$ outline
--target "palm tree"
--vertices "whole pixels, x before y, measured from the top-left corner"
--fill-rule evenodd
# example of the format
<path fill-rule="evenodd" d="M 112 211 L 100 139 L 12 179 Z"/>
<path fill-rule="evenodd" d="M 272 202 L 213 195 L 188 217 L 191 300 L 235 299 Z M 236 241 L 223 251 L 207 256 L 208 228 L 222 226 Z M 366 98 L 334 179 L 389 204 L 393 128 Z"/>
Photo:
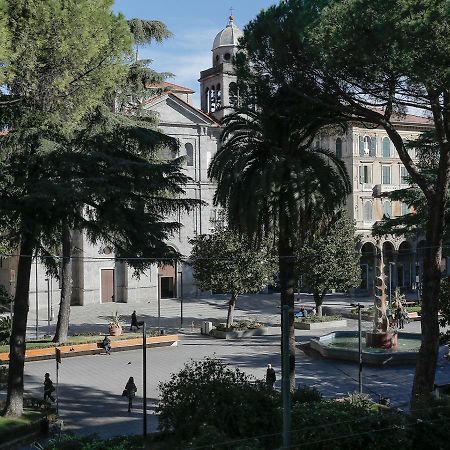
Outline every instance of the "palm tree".
<path fill-rule="evenodd" d="M 271 101 L 264 101 L 265 106 L 255 110 L 251 108 L 239 108 L 224 118 L 220 149 L 212 160 L 208 174 L 218 182 L 214 200 L 215 204 L 220 205 L 227 211 L 229 224 L 239 232 L 246 234 L 257 242 L 270 234 L 277 243 L 281 292 L 281 305 L 287 305 L 289 310 L 289 349 L 282 348 L 282 354 L 289 350 L 291 391 L 295 388 L 294 290 L 296 282 L 295 271 L 296 259 L 293 254 L 297 243 L 316 228 L 321 216 L 331 213 L 344 202 L 350 191 L 350 181 L 343 162 L 328 150 L 312 146 L 313 137 L 321 124 L 313 124 L 308 128 L 299 126 L 299 118 L 285 109 L 281 113 L 273 96 Z"/>

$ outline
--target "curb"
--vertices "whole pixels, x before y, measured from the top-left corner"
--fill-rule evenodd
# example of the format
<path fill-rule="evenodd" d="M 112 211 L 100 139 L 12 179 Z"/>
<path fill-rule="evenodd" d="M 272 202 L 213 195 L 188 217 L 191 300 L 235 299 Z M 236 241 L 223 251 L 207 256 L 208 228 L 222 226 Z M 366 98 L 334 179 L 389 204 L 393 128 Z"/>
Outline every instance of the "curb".
<path fill-rule="evenodd" d="M 103 348 L 98 348 L 97 342 L 73 345 L 63 345 L 58 347 L 50 347 L 26 350 L 25 357 L 25 361 L 35 361 L 53 359 L 55 358 L 55 348 L 60 348 L 62 358 L 78 356 L 99 354 L 104 352 Z M 142 338 L 127 339 L 114 341 L 111 342 L 111 351 L 114 352 L 132 350 L 142 348 Z M 178 335 L 167 335 L 165 336 L 147 337 L 147 348 L 167 346 L 177 346 L 179 338 Z M 9 353 L 0 353 L 0 364 L 4 364 L 9 362 Z"/>

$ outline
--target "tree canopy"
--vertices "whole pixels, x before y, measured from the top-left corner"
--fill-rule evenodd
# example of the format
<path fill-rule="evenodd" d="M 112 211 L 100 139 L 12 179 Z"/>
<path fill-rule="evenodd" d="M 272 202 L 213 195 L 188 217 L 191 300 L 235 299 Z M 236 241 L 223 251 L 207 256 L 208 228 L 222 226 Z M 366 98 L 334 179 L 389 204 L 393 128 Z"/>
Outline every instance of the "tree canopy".
<path fill-rule="evenodd" d="M 191 253 L 190 262 L 192 266 L 195 280 L 199 288 L 203 290 L 210 290 L 230 294 L 231 296 L 227 320 L 227 328 L 232 327 L 235 302 L 240 294 L 249 293 L 258 293 L 272 281 L 276 268 L 274 256 L 268 245 L 260 245 L 258 249 L 249 239 L 216 222 L 213 233 L 206 235 L 199 235 L 190 241 L 193 246 Z"/>
<path fill-rule="evenodd" d="M 359 262 L 360 255 L 357 251 L 357 246 L 359 239 L 355 234 L 355 225 L 342 210 L 336 215 L 324 232 L 313 240 L 312 244 L 301 248 L 299 254 L 298 270 L 303 275 L 303 281 L 312 293 L 315 301 L 318 315 L 321 315 L 321 307 L 324 296 L 329 290 L 334 289 L 346 291 L 359 285 L 361 280 Z"/>

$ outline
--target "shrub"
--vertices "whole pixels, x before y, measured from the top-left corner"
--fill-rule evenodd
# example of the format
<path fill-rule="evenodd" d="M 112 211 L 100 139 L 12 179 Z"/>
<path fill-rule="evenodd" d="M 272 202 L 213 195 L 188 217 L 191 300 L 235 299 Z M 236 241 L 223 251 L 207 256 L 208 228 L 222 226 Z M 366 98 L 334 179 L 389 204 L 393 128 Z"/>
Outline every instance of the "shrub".
<path fill-rule="evenodd" d="M 400 445 L 406 448 L 412 448 L 404 445 L 408 440 L 408 432 L 405 428 L 408 419 L 401 414 L 388 412 L 381 413 L 345 402 L 331 401 L 309 402 L 306 408 L 304 404 L 294 403 L 292 410 L 292 438 L 293 448 L 348 450 L 360 449 L 371 450 L 390 450 Z"/>
<path fill-rule="evenodd" d="M 50 440 L 48 445 L 45 449 L 50 450 L 139 450 L 143 449 L 143 441 L 141 436 L 128 436 L 118 437 L 106 440 L 101 440 L 95 435 L 81 436 L 70 433 L 60 436 L 59 438 Z"/>
<path fill-rule="evenodd" d="M 8 375 L 8 366 L 6 365 L 0 365 L 0 384 L 4 384 L 7 383 Z"/>
<path fill-rule="evenodd" d="M 247 438 L 263 434 L 279 433 L 280 425 L 279 393 L 268 388 L 264 382 L 255 380 L 237 369 L 231 369 L 219 360 L 212 358 L 205 358 L 205 360 L 188 362 L 179 373 L 172 375 L 171 380 L 159 385 L 161 395 L 158 407 L 160 412 L 159 421 L 159 428 L 165 432 L 172 432 L 181 440 L 189 440 L 199 435 L 204 427 L 211 427 L 217 430 L 219 434 L 227 436 L 231 439 Z M 210 445 L 218 441 L 213 434 L 209 441 Z"/>
<path fill-rule="evenodd" d="M 343 319 L 341 315 L 325 315 L 321 316 L 313 315 L 309 315 L 311 316 L 303 317 L 297 317 L 295 318 L 295 322 L 315 323 L 320 322 L 327 322 L 332 321 L 339 320 Z"/>
<path fill-rule="evenodd" d="M 262 324 L 258 322 L 254 321 L 241 321 L 228 328 L 227 329 L 226 324 L 222 323 L 215 324 L 215 328 L 220 331 L 230 331 L 239 330 L 254 329 L 261 328 Z"/>
<path fill-rule="evenodd" d="M 4 317 L 0 317 L 0 344 L 8 344 L 10 339 L 11 333 L 11 328 L 12 324 L 11 322 L 11 318 L 6 316 L 2 316 Z"/>
<path fill-rule="evenodd" d="M 293 395 L 293 403 L 300 403 L 318 402 L 322 401 L 322 395 L 318 389 L 314 387 L 310 387 L 306 385 L 302 386 L 299 386 L 295 391 Z"/>
<path fill-rule="evenodd" d="M 356 393 L 349 393 L 348 396 L 343 400 L 348 403 L 354 406 L 360 408 L 370 411 L 371 410 L 378 410 L 378 405 L 371 399 L 369 395 L 355 392 Z"/>

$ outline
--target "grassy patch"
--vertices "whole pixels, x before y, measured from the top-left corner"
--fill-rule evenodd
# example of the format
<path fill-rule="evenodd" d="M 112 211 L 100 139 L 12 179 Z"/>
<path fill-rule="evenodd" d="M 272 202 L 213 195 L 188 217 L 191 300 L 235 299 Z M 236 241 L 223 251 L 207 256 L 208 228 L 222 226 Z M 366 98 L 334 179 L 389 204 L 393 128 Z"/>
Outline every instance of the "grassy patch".
<path fill-rule="evenodd" d="M 36 411 L 26 411 L 21 418 L 12 418 L 0 416 L 0 442 L 5 442 L 14 438 L 17 437 L 23 436 L 39 429 L 39 424 L 41 417 L 41 413 Z"/>
<path fill-rule="evenodd" d="M 94 343 L 103 340 L 105 334 L 81 334 L 79 335 L 69 336 L 67 341 L 64 345 L 68 346 L 73 345 L 89 343 Z M 51 341 L 52 338 L 45 338 L 47 339 L 42 339 L 34 340 L 36 339 L 27 340 L 26 347 L 28 349 L 36 349 L 62 346 Z M 138 332 L 128 332 L 130 333 L 125 333 L 119 336 L 108 336 L 111 341 L 117 341 L 142 337 L 142 333 Z M 5 345 L 0 345 L 0 353 L 5 353 L 9 352 L 9 344 Z M 157 335 L 156 331 L 151 333 L 147 333 L 147 336 L 153 336 Z"/>
<path fill-rule="evenodd" d="M 343 317 L 340 315 L 324 315 L 322 316 L 312 315 L 305 318 L 306 317 L 295 318 L 295 322 L 298 323 L 317 323 L 334 321 L 338 320 L 342 320 Z"/>
<path fill-rule="evenodd" d="M 215 325 L 215 328 L 219 331 L 233 331 L 248 330 L 261 328 L 263 326 L 261 323 L 254 321 L 243 321 L 241 322 L 235 323 L 232 327 L 226 328 L 226 324 L 220 323 Z"/>
<path fill-rule="evenodd" d="M 421 310 L 421 307 L 419 306 L 410 306 L 405 308 L 406 312 L 410 313 L 411 312 L 416 312 L 420 314 Z"/>

